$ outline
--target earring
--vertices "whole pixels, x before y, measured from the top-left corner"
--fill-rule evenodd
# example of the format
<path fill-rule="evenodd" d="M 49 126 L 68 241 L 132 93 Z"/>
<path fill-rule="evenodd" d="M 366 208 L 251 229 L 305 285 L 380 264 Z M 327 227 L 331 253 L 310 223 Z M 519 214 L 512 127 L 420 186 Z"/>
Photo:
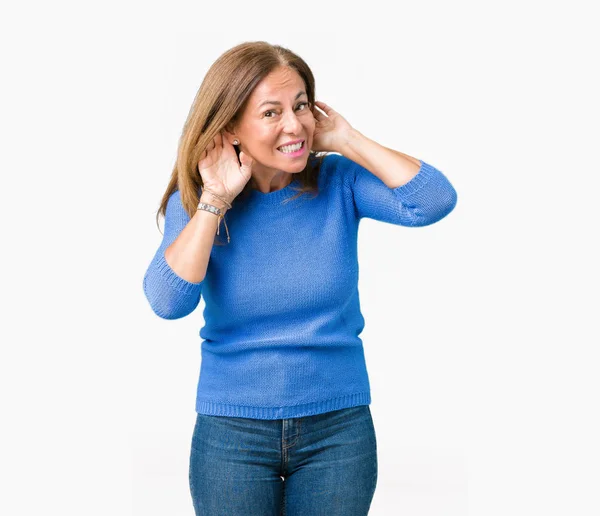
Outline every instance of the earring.
<path fill-rule="evenodd" d="M 236 139 L 235 138 L 233 144 L 235 145 L 239 145 L 239 141 Z"/>

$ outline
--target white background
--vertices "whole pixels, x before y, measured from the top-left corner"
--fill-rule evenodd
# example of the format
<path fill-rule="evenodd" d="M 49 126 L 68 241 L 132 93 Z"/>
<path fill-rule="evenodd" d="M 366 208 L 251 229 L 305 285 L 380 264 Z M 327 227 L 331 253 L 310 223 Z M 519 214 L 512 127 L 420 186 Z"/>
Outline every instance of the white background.
<path fill-rule="evenodd" d="M 600 514 L 600 479 L 598 345 L 598 117 L 598 29 L 589 2 L 318 2 L 24 2 L 3 7 L 0 19 L 3 77 L 1 82 L 2 178 L 2 416 L 0 513 L 8 515 L 193 515 L 187 477 L 204 302 L 188 317 L 170 322 L 154 315 L 142 292 L 142 277 L 161 240 L 154 218 L 175 159 L 178 140 L 194 96 L 209 66 L 226 50 L 244 41 L 263 40 L 290 48 L 304 58 L 315 73 L 318 95 L 370 139 L 431 163 L 445 173 L 458 192 L 458 205 L 448 217 L 429 227 L 407 228 L 364 219 L 359 233 L 360 295 L 366 326 L 362 335 L 372 387 L 372 410 L 378 441 L 379 475 L 370 515 L 463 515 Z"/>

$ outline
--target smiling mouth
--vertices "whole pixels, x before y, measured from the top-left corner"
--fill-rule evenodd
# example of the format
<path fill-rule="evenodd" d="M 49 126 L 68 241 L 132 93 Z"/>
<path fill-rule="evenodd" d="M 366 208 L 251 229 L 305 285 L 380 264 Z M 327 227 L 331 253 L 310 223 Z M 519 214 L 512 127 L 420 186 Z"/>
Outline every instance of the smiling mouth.
<path fill-rule="evenodd" d="M 306 142 L 305 140 L 299 145 L 301 146 L 292 151 L 287 151 L 287 152 L 282 150 L 282 147 L 290 147 L 295 148 L 299 144 L 295 144 L 290 146 L 286 146 L 278 147 L 277 150 L 285 154 L 294 154 L 303 150 L 305 146 Z"/>

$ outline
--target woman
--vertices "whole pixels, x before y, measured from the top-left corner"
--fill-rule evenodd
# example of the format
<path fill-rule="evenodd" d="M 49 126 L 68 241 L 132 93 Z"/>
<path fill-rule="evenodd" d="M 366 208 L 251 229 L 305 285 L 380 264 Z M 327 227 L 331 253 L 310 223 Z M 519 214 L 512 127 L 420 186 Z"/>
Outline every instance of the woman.
<path fill-rule="evenodd" d="M 358 294 L 357 230 L 361 217 L 404 226 L 426 226 L 450 214 L 456 203 L 456 192 L 443 174 L 427 163 L 382 146 L 362 135 L 331 107 L 315 99 L 315 81 L 307 64 L 290 50 L 263 42 L 248 42 L 228 50 L 211 66 L 196 96 L 181 137 L 177 161 L 159 211 L 165 216 L 164 237 L 144 277 L 144 291 L 155 314 L 169 320 L 189 315 L 204 297 L 204 327 L 200 330 L 202 355 L 190 459 L 190 488 L 196 515 L 353 515 L 367 515 L 377 482 L 376 438 L 370 410 L 370 389 L 360 332 L 364 325 Z"/>

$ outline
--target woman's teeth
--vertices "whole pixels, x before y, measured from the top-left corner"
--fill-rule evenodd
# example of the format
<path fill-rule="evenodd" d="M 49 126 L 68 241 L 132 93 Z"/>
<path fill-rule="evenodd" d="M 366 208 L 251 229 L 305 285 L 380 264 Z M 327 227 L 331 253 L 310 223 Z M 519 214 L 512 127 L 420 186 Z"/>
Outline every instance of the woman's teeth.
<path fill-rule="evenodd" d="M 285 153 L 290 153 L 298 151 L 303 146 L 304 142 L 288 146 L 284 146 L 277 149 Z"/>

